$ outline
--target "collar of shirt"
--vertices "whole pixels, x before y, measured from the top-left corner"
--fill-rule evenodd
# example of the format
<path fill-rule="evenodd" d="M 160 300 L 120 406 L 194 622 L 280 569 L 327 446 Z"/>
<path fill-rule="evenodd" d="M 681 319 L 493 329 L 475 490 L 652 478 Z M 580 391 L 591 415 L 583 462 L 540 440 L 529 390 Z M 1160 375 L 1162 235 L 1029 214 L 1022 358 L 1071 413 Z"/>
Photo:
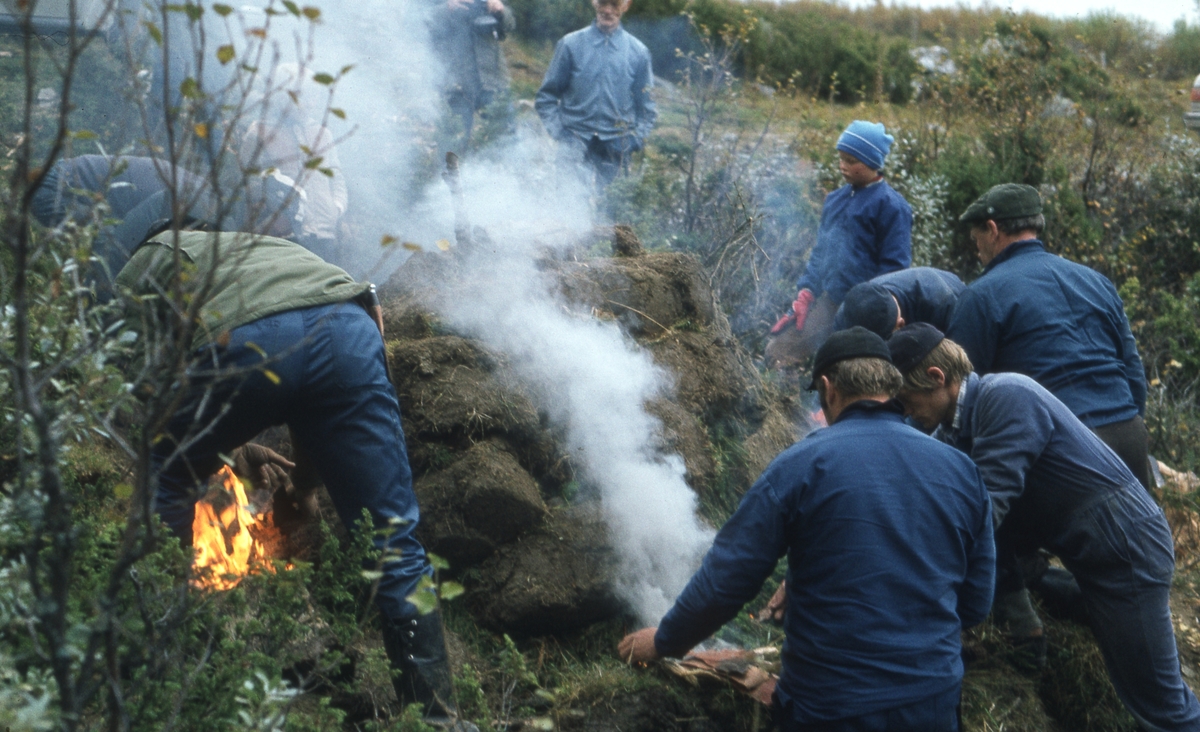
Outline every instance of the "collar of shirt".
<path fill-rule="evenodd" d="M 903 407 L 894 398 L 884 402 L 880 402 L 872 399 L 863 399 L 846 406 L 838 416 L 834 424 L 840 423 L 844 420 L 890 414 L 900 420 L 903 420 Z"/>
<path fill-rule="evenodd" d="M 1015 242 L 1008 246 L 994 258 L 984 269 L 984 274 L 992 270 L 995 266 L 1016 256 L 1037 251 L 1044 251 L 1044 244 L 1038 239 L 1028 239 Z"/>
<path fill-rule="evenodd" d="M 606 44 L 615 44 L 619 36 L 624 32 L 623 28 L 620 24 L 610 33 L 606 33 L 600 29 L 596 21 L 594 19 L 590 28 L 592 45 L 599 46 Z"/>
<path fill-rule="evenodd" d="M 978 382 L 979 376 L 972 372 L 961 382 L 956 401 L 954 416 L 948 430 L 943 426 L 939 426 L 939 430 L 946 431 L 951 439 L 956 441 L 965 437 L 969 439 L 970 435 L 963 432 L 967 432 L 966 422 L 970 404 L 970 399 Z"/>

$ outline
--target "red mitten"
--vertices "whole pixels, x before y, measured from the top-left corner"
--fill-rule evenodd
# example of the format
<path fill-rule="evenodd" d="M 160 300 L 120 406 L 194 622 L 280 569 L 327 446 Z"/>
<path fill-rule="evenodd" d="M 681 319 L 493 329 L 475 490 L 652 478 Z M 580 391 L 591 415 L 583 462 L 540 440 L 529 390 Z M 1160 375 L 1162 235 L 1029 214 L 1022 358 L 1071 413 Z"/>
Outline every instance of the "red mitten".
<path fill-rule="evenodd" d="M 789 312 L 779 319 L 772 327 L 769 331 L 771 335 L 776 335 L 783 331 L 787 326 L 795 321 L 795 316 L 794 312 Z"/>
<path fill-rule="evenodd" d="M 815 297 L 811 291 L 807 289 L 801 289 L 798 293 L 796 299 L 792 305 L 795 317 L 795 326 L 797 330 L 802 330 L 809 310 L 811 305 L 814 301 Z"/>

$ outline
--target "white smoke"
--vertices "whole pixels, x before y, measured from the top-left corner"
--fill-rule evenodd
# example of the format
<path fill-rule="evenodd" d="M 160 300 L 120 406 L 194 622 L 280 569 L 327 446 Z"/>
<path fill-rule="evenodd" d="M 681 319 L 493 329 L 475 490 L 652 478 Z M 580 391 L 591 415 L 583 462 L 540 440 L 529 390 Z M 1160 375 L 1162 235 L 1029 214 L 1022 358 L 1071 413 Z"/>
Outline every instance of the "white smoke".
<path fill-rule="evenodd" d="M 620 564 L 617 591 L 644 623 L 657 623 L 686 584 L 712 540 L 713 532 L 696 517 L 696 494 L 687 486 L 682 458 L 659 450 L 660 421 L 646 411 L 647 402 L 670 388 L 670 378 L 657 367 L 648 354 L 614 324 L 577 313 L 556 297 L 535 266 L 535 246 L 572 241 L 593 228 L 591 193 L 576 175 L 565 174 L 556 164 L 554 146 L 536 126 L 526 125 L 512 141 L 464 160 L 462 184 L 472 223 L 487 229 L 494 245 L 476 250 L 471 263 L 476 272 L 486 273 L 486 283 L 451 299 L 443 314 L 449 324 L 504 354 L 517 372 L 544 397 L 543 407 L 565 431 L 576 471 L 598 491 Z M 414 1 L 395 5 L 374 1 L 341 5 L 326 16 L 318 46 L 325 49 L 314 67 L 356 65 L 337 90 L 335 102 L 359 128 L 340 150 L 343 172 L 351 183 L 355 206 L 367 208 L 378 228 L 431 247 L 439 237 L 453 241 L 453 205 L 441 180 L 428 186 L 419 201 L 400 203 L 395 196 L 423 150 L 416 128 L 431 124 L 430 115 L 444 110 L 436 91 L 440 72 Z"/>

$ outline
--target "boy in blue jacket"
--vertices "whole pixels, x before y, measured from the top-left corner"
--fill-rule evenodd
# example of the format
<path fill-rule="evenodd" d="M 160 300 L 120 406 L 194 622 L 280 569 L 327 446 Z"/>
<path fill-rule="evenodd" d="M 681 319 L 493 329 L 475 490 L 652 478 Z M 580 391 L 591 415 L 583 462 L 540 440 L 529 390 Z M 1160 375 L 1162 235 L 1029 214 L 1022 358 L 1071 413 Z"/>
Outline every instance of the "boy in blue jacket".
<path fill-rule="evenodd" d="M 881 173 L 894 138 L 886 133 L 883 124 L 856 120 L 850 124 L 838 139 L 839 169 L 847 184 L 825 197 L 817 239 L 805 270 L 798 283 L 799 291 L 790 311 L 773 326 L 765 355 L 768 368 L 798 364 L 808 359 L 832 331 L 836 312 L 849 290 L 856 285 L 883 274 L 906 268 L 911 264 L 912 209 L 905 199 L 886 183 Z"/>

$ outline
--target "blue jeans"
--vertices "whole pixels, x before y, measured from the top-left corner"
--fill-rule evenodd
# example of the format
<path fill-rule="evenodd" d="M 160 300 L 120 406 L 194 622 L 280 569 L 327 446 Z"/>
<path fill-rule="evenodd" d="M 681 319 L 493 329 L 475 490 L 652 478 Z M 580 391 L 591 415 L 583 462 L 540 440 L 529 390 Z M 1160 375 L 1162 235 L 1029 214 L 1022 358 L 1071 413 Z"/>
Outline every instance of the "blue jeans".
<path fill-rule="evenodd" d="M 1200 703 L 1182 680 L 1170 613 L 1169 598 L 1174 562 L 1172 533 L 1160 509 L 1140 485 L 1132 485 L 1073 515 L 1050 549 L 1057 553 L 1079 584 L 1095 636 L 1117 695 L 1146 732 L 1200 731 Z"/>
<path fill-rule="evenodd" d="M 397 398 L 387 377 L 385 348 L 376 325 L 362 308 L 352 302 L 290 311 L 266 317 L 232 330 L 228 347 L 205 346 L 191 368 L 191 384 L 167 430 L 172 439 L 161 440 L 154 456 L 156 466 L 162 466 L 154 509 L 185 542 L 190 542 L 194 507 L 203 490 L 201 483 L 221 466 L 218 453 L 228 453 L 270 426 L 287 423 L 297 442 L 296 449 L 306 454 L 322 477 L 341 520 L 351 528 L 367 509 L 376 528 L 387 527 L 393 518 L 401 521 L 389 536 L 376 536 L 376 548 L 399 551 L 399 560 L 385 563 L 376 600 L 385 617 L 408 620 L 418 612 L 405 598 L 413 593 L 421 576 L 433 573 L 424 551 L 414 534 L 419 517 Z M 177 446 L 206 427 L 211 427 L 173 459 L 168 459 Z M 265 368 L 274 374 L 278 384 L 263 373 Z"/>
<path fill-rule="evenodd" d="M 800 723 L 793 720 L 788 710 L 774 707 L 776 722 L 781 732 L 958 732 L 961 728 L 960 714 L 961 684 L 957 684 L 947 691 L 902 707 L 826 722 Z"/>

